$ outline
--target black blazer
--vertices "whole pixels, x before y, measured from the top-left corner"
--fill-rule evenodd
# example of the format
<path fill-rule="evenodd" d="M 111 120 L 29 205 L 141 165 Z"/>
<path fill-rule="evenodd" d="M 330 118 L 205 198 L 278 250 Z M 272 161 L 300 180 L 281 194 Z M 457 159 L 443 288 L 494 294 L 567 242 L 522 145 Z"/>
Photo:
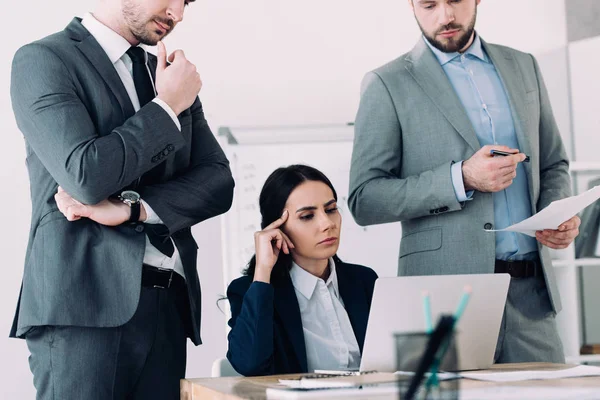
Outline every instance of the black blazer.
<path fill-rule="evenodd" d="M 268 284 L 261 282 L 253 282 L 253 277 L 244 276 L 232 281 L 227 290 L 227 295 L 230 303 L 232 316 L 229 322 L 231 330 L 228 336 L 229 345 L 227 356 L 233 367 L 242 375 L 250 376 L 307 372 L 307 358 L 300 312 L 296 294 L 290 277 L 287 273 L 284 278 Z M 351 323 L 361 354 L 362 352 L 374 286 L 377 275 L 372 269 L 362 266 L 337 262 L 336 269 L 339 290 Z"/>
<path fill-rule="evenodd" d="M 21 292 L 10 336 L 22 337 L 33 327 L 43 325 L 102 327 L 120 326 L 130 320 L 138 305 L 147 225 L 141 223 L 104 226 L 86 218 L 70 222 L 59 211 L 53 197 L 59 184 L 74 198 L 86 204 L 96 204 L 136 182 L 136 189 L 162 220 L 179 251 L 185 272 L 192 319 L 191 339 L 200 344 L 200 288 L 196 266 L 197 247 L 190 230 L 193 225 L 227 211 L 231 205 L 234 185 L 227 159 L 208 126 L 199 100 L 179 115 L 180 131 L 166 111 L 152 101 L 136 112 L 110 59 L 79 19 L 74 19 L 64 30 L 23 47 L 15 55 L 12 68 L 11 97 L 17 124 L 25 139 L 27 162 L 31 185 L 32 219 Z M 149 55 L 149 65 L 152 72 L 156 71 L 156 57 Z"/>

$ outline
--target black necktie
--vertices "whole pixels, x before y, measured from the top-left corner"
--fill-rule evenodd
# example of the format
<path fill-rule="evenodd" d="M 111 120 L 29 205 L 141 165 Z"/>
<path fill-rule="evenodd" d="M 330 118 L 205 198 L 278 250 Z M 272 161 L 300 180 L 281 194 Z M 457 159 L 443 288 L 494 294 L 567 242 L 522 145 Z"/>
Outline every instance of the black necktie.
<path fill-rule="evenodd" d="M 140 105 L 141 108 L 146 104 L 154 99 L 155 95 L 153 87 L 148 70 L 146 66 L 146 55 L 144 50 L 140 47 L 132 47 L 126 52 L 131 59 L 133 66 L 133 76 L 134 82 Z"/>
<path fill-rule="evenodd" d="M 155 95 L 153 87 L 148 70 L 146 66 L 146 55 L 144 50 L 139 47 L 132 47 L 126 52 L 131 59 L 133 66 L 133 79 L 141 108 L 146 104 L 154 99 Z M 174 247 L 171 239 L 168 235 L 168 229 L 163 225 L 147 225 L 146 233 L 151 244 L 161 252 L 171 258 L 174 252 Z"/>
<path fill-rule="evenodd" d="M 149 239 L 150 243 L 162 253 L 171 258 L 174 252 L 174 248 L 173 243 L 171 239 L 168 235 L 168 230 L 166 226 L 161 224 L 147 224 L 146 233 Z"/>

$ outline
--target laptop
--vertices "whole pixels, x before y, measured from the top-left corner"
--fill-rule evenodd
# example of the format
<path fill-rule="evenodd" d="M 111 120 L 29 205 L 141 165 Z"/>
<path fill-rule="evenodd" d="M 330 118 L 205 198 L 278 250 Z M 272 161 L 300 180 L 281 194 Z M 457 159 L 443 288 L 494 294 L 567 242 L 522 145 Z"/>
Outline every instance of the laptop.
<path fill-rule="evenodd" d="M 426 324 L 423 308 L 423 291 L 429 292 L 433 325 L 436 324 L 441 314 L 453 314 L 467 285 L 471 286 L 472 292 L 464 313 L 456 325 L 456 335 L 458 355 L 458 370 L 487 369 L 492 365 L 510 281 L 509 274 L 471 274 L 464 275 L 422 276 L 379 278 L 375 284 L 360 366 L 360 371 L 369 371 L 392 372 L 396 371 L 396 354 L 394 333 L 412 333 L 425 331 Z"/>

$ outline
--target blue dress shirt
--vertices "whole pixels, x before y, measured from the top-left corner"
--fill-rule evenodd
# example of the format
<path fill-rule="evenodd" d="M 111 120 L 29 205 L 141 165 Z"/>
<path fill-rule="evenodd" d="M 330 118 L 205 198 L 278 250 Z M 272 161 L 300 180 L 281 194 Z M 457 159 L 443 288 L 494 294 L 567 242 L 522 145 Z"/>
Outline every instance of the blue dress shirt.
<path fill-rule="evenodd" d="M 513 148 L 519 148 L 508 96 L 498 73 L 491 60 L 484 50 L 479 36 L 475 34 L 475 40 L 465 53 L 444 53 L 433 47 L 427 40 L 423 38 L 440 63 L 462 104 L 473 127 L 481 146 L 494 144 L 503 145 Z M 502 191 L 493 194 L 495 229 L 502 229 L 532 216 L 527 176 L 524 166 L 519 162 L 516 177 L 511 185 Z M 523 234 L 511 232 L 496 232 L 496 259 L 508 260 L 532 259 L 537 256 L 537 242 L 535 238 Z M 465 193 L 461 162 L 452 165 L 452 179 L 455 192 L 459 201 L 469 200 L 474 192 Z"/>

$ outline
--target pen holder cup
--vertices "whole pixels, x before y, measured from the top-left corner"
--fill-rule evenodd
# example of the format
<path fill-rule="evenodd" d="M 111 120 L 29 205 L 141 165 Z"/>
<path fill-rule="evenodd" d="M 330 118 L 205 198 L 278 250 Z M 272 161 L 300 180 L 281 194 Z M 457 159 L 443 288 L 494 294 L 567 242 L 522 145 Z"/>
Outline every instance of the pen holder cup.
<path fill-rule="evenodd" d="M 438 374 L 442 372 L 457 371 L 459 367 L 456 335 L 459 333 L 455 331 L 441 347 L 437 355 L 441 356 L 439 364 L 435 363 L 437 372 L 435 378 L 431 376 L 431 368 L 427 369 L 420 382 L 417 391 L 412 399 L 453 400 L 459 398 L 459 379 L 450 379 L 450 374 Z M 417 373 L 429 342 L 430 336 L 427 332 L 395 333 L 396 357 L 396 370 L 405 373 L 406 379 L 400 380 L 400 399 L 406 399 L 405 395 L 413 379 L 414 374 Z"/>

